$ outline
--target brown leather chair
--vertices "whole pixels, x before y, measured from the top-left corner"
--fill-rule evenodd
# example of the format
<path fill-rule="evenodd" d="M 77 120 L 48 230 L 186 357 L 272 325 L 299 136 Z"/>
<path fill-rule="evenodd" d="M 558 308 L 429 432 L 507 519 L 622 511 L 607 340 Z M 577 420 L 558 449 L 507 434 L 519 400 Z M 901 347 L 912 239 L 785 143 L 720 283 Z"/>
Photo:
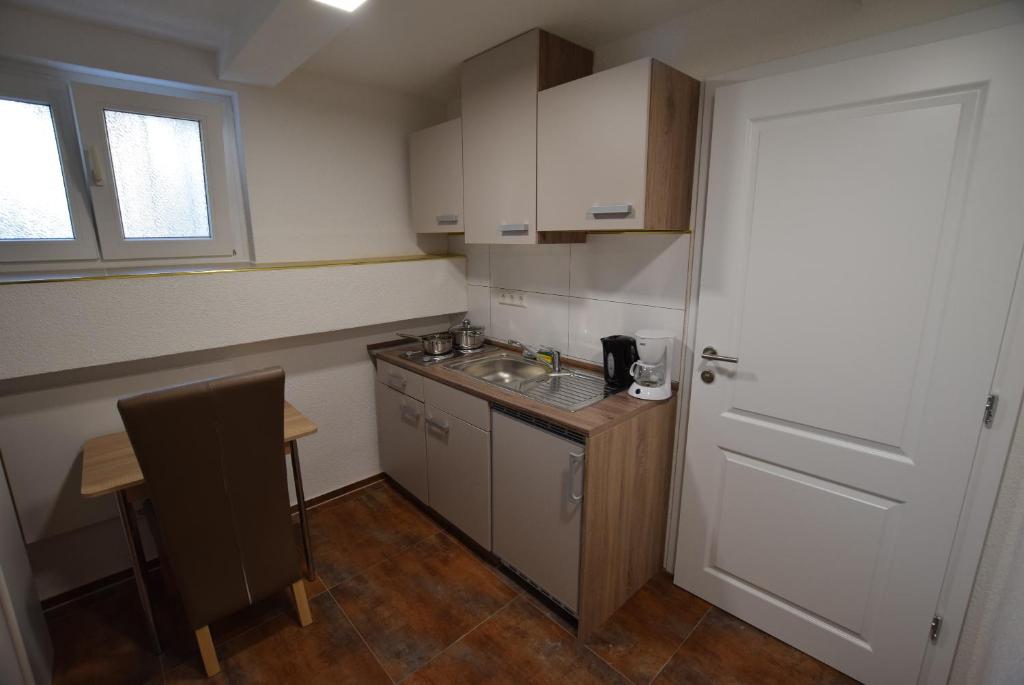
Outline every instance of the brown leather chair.
<path fill-rule="evenodd" d="M 133 448 L 143 472 L 170 566 L 183 600 L 186 616 L 195 633 L 208 677 L 220 671 L 208 624 L 291 585 L 301 625 L 311 622 L 290 516 L 283 443 L 284 372 L 280 367 L 238 375 L 207 380 L 148 393 L 117 402 Z"/>

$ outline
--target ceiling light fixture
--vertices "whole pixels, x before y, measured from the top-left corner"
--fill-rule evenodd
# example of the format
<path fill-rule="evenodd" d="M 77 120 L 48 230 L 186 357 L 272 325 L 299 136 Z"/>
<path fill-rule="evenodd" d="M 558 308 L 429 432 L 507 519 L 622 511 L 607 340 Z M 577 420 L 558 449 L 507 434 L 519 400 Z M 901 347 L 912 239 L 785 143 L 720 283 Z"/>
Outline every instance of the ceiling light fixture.
<path fill-rule="evenodd" d="M 351 13 L 363 4 L 367 0 L 316 0 L 319 2 Z"/>

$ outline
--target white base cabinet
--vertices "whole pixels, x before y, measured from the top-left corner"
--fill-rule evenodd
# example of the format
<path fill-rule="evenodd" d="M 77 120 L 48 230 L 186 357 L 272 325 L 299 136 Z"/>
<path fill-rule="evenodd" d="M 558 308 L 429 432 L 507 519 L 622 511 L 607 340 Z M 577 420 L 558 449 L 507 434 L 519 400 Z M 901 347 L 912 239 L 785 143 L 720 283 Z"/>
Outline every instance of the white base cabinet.
<path fill-rule="evenodd" d="M 493 455 L 493 551 L 500 558 L 576 614 L 579 606 L 579 584 L 583 485 L 584 445 L 544 430 L 534 425 L 495 411 L 492 415 Z"/>
<path fill-rule="evenodd" d="M 490 434 L 448 413 L 428 404 L 426 408 L 426 451 L 429 488 L 429 506 L 487 550 L 491 549 L 491 457 Z"/>
<path fill-rule="evenodd" d="M 382 469 L 400 485 L 424 503 L 428 502 L 428 483 L 424 426 L 424 404 L 379 382 L 376 395 L 379 452 Z"/>

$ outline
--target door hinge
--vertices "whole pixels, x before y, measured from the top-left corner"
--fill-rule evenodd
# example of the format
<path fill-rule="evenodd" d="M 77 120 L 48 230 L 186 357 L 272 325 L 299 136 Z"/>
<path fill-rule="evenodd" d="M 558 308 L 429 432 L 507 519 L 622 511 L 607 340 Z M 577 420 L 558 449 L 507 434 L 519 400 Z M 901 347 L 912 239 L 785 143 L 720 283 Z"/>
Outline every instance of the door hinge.
<path fill-rule="evenodd" d="M 937 642 L 943 622 L 943 618 L 939 615 L 935 615 L 930 624 L 929 635 L 930 641 L 934 643 Z"/>
<path fill-rule="evenodd" d="M 999 401 L 998 395 L 989 394 L 986 399 L 983 416 L 983 423 L 986 428 L 991 428 L 993 424 Z"/>

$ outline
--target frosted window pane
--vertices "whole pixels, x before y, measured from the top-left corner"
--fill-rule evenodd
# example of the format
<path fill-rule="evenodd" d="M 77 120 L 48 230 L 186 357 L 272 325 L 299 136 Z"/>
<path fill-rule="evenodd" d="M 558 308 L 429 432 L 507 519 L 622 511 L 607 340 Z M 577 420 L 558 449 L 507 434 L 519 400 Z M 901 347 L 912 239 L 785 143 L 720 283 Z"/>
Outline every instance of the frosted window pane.
<path fill-rule="evenodd" d="M 35 240 L 73 240 L 74 236 L 52 115 L 49 106 L 0 98 L 0 241 Z"/>
<path fill-rule="evenodd" d="M 199 121 L 108 110 L 104 112 L 105 122 L 124 237 L 130 239 L 209 238 L 211 234 L 209 219 L 200 127 Z"/>

